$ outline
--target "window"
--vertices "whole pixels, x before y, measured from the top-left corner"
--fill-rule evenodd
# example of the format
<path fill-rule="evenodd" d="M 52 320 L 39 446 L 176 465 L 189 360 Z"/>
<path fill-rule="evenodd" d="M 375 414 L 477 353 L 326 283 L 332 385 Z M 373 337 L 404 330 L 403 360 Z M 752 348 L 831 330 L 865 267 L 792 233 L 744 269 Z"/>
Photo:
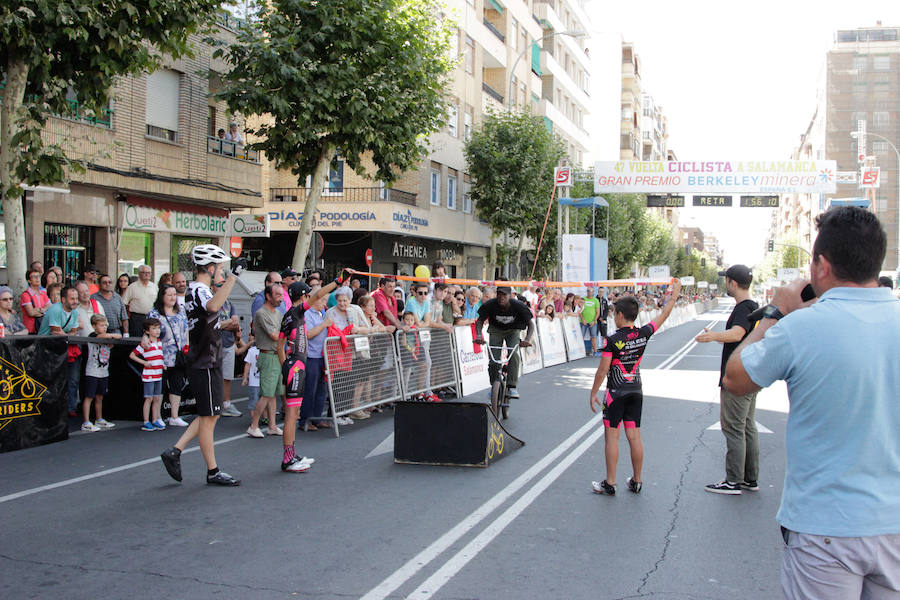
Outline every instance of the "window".
<path fill-rule="evenodd" d="M 474 71 L 474 42 L 472 38 L 467 35 L 465 39 L 465 45 L 466 43 L 464 60 L 465 68 L 465 72 L 471 75 Z"/>
<path fill-rule="evenodd" d="M 454 103 L 450 103 L 448 111 L 448 133 L 453 137 L 458 137 L 458 106 Z"/>
<path fill-rule="evenodd" d="M 440 197 L 440 184 L 441 174 L 439 170 L 432 168 L 431 173 L 430 196 L 430 201 L 431 205 L 438 206 L 441 204 Z"/>
<path fill-rule="evenodd" d="M 523 25 L 520 29 L 520 34 L 519 38 L 521 45 L 520 49 L 517 45 L 517 49 L 521 52 L 528 46 L 528 35 L 526 30 Z"/>
<path fill-rule="evenodd" d="M 864 111 L 856 111 L 851 113 L 851 121 L 850 126 L 853 131 L 857 130 L 859 121 L 865 121 L 867 118 L 867 113 Z"/>
<path fill-rule="evenodd" d="M 471 214 L 473 209 L 471 196 L 470 192 L 471 186 L 471 178 L 468 174 L 464 174 L 463 195 L 463 212 L 467 214 Z"/>
<path fill-rule="evenodd" d="M 520 39 L 518 36 L 519 28 L 519 24 L 517 19 L 513 17 L 512 20 L 512 28 L 511 26 L 512 35 L 514 39 L 515 49 L 520 52 L 523 48 L 520 45 Z"/>
<path fill-rule="evenodd" d="M 151 137 L 157 138 L 172 142 L 178 142 L 179 99 L 180 89 L 180 74 L 174 70 L 162 69 L 148 75 L 146 81 L 147 90 L 146 97 L 146 134 Z"/>
<path fill-rule="evenodd" d="M 519 83 L 519 87 L 521 102 L 520 102 L 523 107 L 526 103 L 527 97 L 526 85 L 524 81 Z"/>
<path fill-rule="evenodd" d="M 890 120 L 890 113 L 886 111 L 877 111 L 873 113 L 873 121 L 874 125 L 879 126 L 883 126 L 889 124 Z"/>
<path fill-rule="evenodd" d="M 473 109 L 467 106 L 466 111 L 464 115 L 464 138 L 467 142 L 471 138 L 473 125 Z"/>
<path fill-rule="evenodd" d="M 329 195 L 339 195 L 343 194 L 344 172 L 344 161 L 336 155 L 332 161 L 329 169 L 328 180 L 322 194 Z"/>
<path fill-rule="evenodd" d="M 448 176 L 447 209 L 453 210 L 457 210 L 457 177 L 455 174 Z"/>
<path fill-rule="evenodd" d="M 873 69 L 876 71 L 886 71 L 890 69 L 890 56 L 875 56 L 873 59 Z"/>
<path fill-rule="evenodd" d="M 211 137 L 216 136 L 216 106 L 208 106 L 207 129 L 207 135 Z"/>
<path fill-rule="evenodd" d="M 883 141 L 874 141 L 872 144 L 872 149 L 873 153 L 878 154 L 884 154 L 888 152 L 889 148 L 888 144 Z"/>
<path fill-rule="evenodd" d="M 518 103 L 517 95 L 518 89 L 518 80 L 514 74 L 511 77 L 509 94 L 510 93 L 512 98 L 509 98 L 510 102 L 514 105 Z"/>
<path fill-rule="evenodd" d="M 864 55 L 860 56 L 854 56 L 852 64 L 852 69 L 858 71 L 865 71 L 867 68 L 868 58 Z"/>

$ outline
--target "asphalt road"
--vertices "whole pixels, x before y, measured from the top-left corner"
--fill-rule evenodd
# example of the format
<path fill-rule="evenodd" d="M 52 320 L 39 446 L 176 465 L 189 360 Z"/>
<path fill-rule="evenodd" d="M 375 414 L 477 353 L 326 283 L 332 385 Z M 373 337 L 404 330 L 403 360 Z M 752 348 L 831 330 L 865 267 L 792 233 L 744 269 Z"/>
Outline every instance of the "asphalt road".
<path fill-rule="evenodd" d="M 183 454 L 184 483 L 176 484 L 166 474 L 157 456 L 179 436 L 177 430 L 143 434 L 134 423 L 120 422 L 114 431 L 72 436 L 67 442 L 0 455 L 0 514 L 3 526 L 0 565 L 4 598 L 193 598 L 537 599 L 656 598 L 777 598 L 781 540 L 774 518 L 782 488 L 787 401 L 783 386 L 760 393 L 757 421 L 774 433 L 761 433 L 761 492 L 728 497 L 706 493 L 702 486 L 724 478 L 724 440 L 719 430 L 717 376 L 721 346 L 689 342 L 710 321 L 721 331 L 731 305 L 723 302 L 718 310 L 653 337 L 643 363 L 645 394 L 642 430 L 645 447 L 644 486 L 641 495 L 628 494 L 623 483 L 631 472 L 626 441 L 622 435 L 617 497 L 591 494 L 590 481 L 604 479 L 602 421 L 588 409 L 588 391 L 598 359 L 584 359 L 524 376 L 507 427 L 527 445 L 485 469 L 393 464 L 388 438 L 394 432 L 391 411 L 345 428 L 338 439 L 329 431 L 298 433 L 298 452 L 318 459 L 310 472 L 294 476 L 280 472 L 281 440 L 246 438 L 247 417 L 220 420 L 216 433 L 219 467 L 244 480 L 239 488 L 212 488 L 204 484 L 205 467 L 197 449 Z"/>

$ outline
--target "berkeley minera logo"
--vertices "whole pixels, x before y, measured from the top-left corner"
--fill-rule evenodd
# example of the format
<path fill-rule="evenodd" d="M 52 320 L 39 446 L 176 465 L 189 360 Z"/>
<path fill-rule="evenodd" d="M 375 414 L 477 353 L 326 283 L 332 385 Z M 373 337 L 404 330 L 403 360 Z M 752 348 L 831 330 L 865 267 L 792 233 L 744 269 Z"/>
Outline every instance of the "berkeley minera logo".
<path fill-rule="evenodd" d="M 0 431 L 13 419 L 32 416 L 39 416 L 41 413 L 39 408 L 43 394 L 48 390 L 45 386 L 28 375 L 25 370 L 24 364 L 16 365 L 0 357 Z"/>

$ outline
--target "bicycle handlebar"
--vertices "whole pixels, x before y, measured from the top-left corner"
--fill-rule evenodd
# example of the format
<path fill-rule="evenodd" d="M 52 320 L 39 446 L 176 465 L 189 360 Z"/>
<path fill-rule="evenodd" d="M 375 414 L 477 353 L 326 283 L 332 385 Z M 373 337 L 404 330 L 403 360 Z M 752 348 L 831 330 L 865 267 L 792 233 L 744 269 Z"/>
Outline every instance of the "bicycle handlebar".
<path fill-rule="evenodd" d="M 508 351 L 506 359 L 494 359 L 493 352 L 488 351 L 488 356 L 490 361 L 500 365 L 504 365 L 508 364 L 512 356 L 518 349 L 520 345 L 518 343 L 511 348 L 503 346 L 492 346 L 488 344 L 484 344 L 488 348 L 492 350 L 497 350 L 502 352 L 505 347 Z"/>

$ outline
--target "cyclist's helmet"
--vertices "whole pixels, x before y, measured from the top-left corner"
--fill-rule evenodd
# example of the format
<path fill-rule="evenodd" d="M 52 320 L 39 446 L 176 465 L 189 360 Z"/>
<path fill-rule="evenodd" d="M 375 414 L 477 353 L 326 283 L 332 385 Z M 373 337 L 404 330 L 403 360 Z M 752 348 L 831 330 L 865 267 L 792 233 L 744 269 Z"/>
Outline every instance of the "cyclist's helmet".
<path fill-rule="evenodd" d="M 230 258 L 223 249 L 215 245 L 209 244 L 195 246 L 192 250 L 192 257 L 194 264 L 199 265 L 217 264 L 227 262 Z"/>

